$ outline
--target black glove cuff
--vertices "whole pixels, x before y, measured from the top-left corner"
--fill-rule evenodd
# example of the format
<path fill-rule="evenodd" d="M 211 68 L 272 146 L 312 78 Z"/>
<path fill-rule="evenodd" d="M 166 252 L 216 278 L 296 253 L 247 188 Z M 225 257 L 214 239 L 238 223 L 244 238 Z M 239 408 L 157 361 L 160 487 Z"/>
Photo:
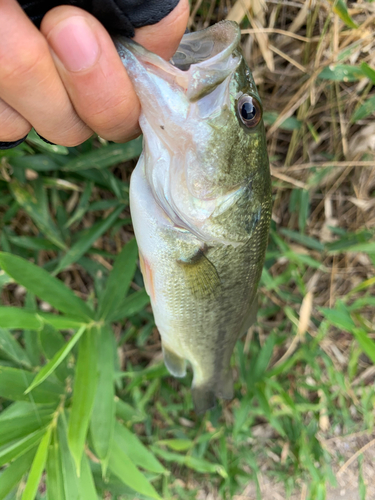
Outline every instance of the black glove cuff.
<path fill-rule="evenodd" d="M 6 142 L 0 141 L 0 150 L 5 150 L 13 148 L 24 142 L 27 137 L 27 134 L 26 136 L 16 141 L 8 142 Z"/>

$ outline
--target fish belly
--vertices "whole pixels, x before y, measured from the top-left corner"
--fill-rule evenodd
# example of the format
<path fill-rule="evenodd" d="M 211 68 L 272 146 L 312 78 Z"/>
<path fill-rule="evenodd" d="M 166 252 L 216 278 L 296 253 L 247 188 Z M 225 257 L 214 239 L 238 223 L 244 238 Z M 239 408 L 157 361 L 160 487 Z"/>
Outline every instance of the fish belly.
<path fill-rule="evenodd" d="M 236 340 L 249 326 L 254 317 L 255 295 L 262 267 L 259 263 L 263 256 L 265 245 L 258 242 L 263 238 L 255 238 L 257 245 L 248 244 L 237 247 L 219 245 L 212 247 L 200 258 L 202 243 L 190 232 L 177 229 L 156 202 L 145 176 L 143 156 L 131 177 L 130 200 L 134 229 L 139 249 L 141 266 L 147 292 L 150 296 L 156 324 L 161 335 L 165 362 L 170 372 L 176 376 L 185 376 L 185 359 L 190 362 L 194 371 L 193 396 L 196 410 L 202 412 L 214 406 L 216 397 L 233 398 L 233 386 L 230 367 L 230 360 Z"/>

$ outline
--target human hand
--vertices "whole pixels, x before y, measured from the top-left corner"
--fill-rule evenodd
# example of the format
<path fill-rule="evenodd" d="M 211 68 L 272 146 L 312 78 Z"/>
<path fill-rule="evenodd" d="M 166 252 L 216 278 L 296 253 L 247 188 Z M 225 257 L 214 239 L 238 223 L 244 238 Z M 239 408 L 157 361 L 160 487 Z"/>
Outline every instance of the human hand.
<path fill-rule="evenodd" d="M 108 33 L 96 18 L 82 9 L 71 6 L 57 6 L 44 16 L 39 32 L 15 0 L 0 0 L 0 149 L 6 147 L 3 143 L 16 141 L 26 136 L 32 127 L 44 138 L 53 143 L 68 146 L 75 146 L 86 140 L 95 132 L 105 139 L 117 142 L 124 142 L 139 135 L 138 121 L 140 105 L 127 74 Z M 174 10 L 157 24 L 136 29 L 134 40 L 166 59 L 173 55 L 186 28 L 189 11 L 188 0 L 181 0 Z"/>

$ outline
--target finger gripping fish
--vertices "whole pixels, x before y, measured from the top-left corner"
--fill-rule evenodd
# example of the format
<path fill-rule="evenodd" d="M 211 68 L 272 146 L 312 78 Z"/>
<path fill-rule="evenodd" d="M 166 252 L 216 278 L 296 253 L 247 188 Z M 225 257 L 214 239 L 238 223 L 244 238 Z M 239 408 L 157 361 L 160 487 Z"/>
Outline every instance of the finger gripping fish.
<path fill-rule="evenodd" d="M 161 335 L 165 364 L 174 377 L 183 377 L 186 372 L 186 359 L 191 363 L 194 374 L 192 392 L 196 410 L 201 413 L 214 406 L 217 397 L 233 398 L 233 387 L 230 360 L 237 338 L 249 328 L 256 316 L 256 293 L 263 266 L 271 214 L 271 184 L 261 103 L 252 76 L 239 49 L 240 31 L 236 23 L 224 21 L 202 31 L 186 34 L 170 63 L 131 41 L 118 38 L 116 45 L 141 103 L 140 125 L 144 135 L 144 150 L 132 175 L 130 189 L 130 206 L 146 289 L 150 296 L 156 324 Z"/>

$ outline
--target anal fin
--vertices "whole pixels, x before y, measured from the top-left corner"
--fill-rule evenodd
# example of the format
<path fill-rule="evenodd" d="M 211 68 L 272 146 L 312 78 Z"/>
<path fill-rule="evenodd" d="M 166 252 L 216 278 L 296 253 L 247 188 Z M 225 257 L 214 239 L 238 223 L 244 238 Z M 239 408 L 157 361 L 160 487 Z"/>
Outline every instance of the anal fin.
<path fill-rule="evenodd" d="M 180 378 L 186 376 L 186 361 L 164 345 L 163 344 L 162 349 L 164 358 L 164 362 L 168 370 L 173 376 Z"/>

